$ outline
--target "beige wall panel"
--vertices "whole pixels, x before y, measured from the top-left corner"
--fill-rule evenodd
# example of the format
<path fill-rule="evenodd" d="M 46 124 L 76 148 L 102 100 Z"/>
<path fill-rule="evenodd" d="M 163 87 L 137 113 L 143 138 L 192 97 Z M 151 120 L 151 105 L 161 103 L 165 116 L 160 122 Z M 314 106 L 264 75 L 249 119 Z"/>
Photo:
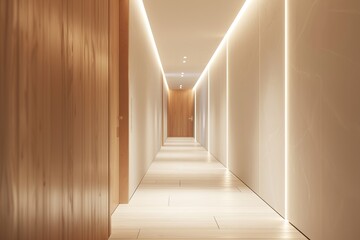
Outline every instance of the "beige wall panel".
<path fill-rule="evenodd" d="M 200 81 L 196 88 L 196 140 L 203 146 L 207 149 L 208 149 L 208 74 L 204 74 L 204 76 L 198 81 Z"/>
<path fill-rule="evenodd" d="M 130 147 L 129 170 L 129 196 L 131 197 L 145 174 L 152 161 L 161 147 L 162 137 L 162 78 L 161 69 L 156 57 L 154 48 L 151 43 L 151 38 L 146 27 L 144 16 L 141 10 L 142 1 L 136 0 L 130 2 L 130 14 L 129 63 L 130 119 Z"/>
<path fill-rule="evenodd" d="M 323 80 L 323 86 L 323 152 L 323 198 L 326 202 L 323 206 L 323 239 L 354 239 L 360 237 L 360 204 L 360 194 L 359 186 L 360 180 L 360 62 L 360 1 L 354 0 L 329 0 L 323 2 L 323 6 L 317 13 L 323 17 L 320 50 L 322 64 L 318 66 Z"/>
<path fill-rule="evenodd" d="M 359 108 L 360 98 L 359 92 L 360 86 L 360 48 L 358 43 L 360 39 L 359 16 L 360 2 L 355 0 L 343 1 L 339 0 L 303 1 L 289 1 L 289 25 L 290 29 L 289 54 L 290 71 L 289 80 L 289 146 L 289 219 L 293 223 L 311 239 L 356 239 L 360 234 L 358 226 L 360 211 L 358 204 L 353 204 L 360 201 L 360 192 L 357 185 L 360 181 L 359 145 L 360 137 L 358 129 L 360 120 L 360 112 Z"/>
<path fill-rule="evenodd" d="M 259 189 L 259 126 L 259 98 L 258 94 L 259 82 L 259 29 L 258 6 L 258 0 L 250 2 L 249 6 L 239 22 L 235 30 L 229 40 L 229 57 L 228 73 L 229 77 L 229 147 L 229 169 L 257 193 Z"/>
<path fill-rule="evenodd" d="M 284 42 L 285 36 L 285 28 L 284 0 L 259 0 L 260 40 L 259 50 L 260 48 L 259 69 L 260 74 L 259 83 L 259 181 L 259 193 L 262 198 L 284 217 L 285 215 L 285 164 L 284 160 L 285 152 L 285 125 L 284 99 L 285 67 Z"/>
<path fill-rule="evenodd" d="M 321 92 L 322 80 L 316 74 L 312 74 L 305 68 L 313 68 L 313 64 L 308 64 L 312 60 L 305 53 L 303 48 L 301 51 L 295 51 L 296 47 L 301 47 L 302 43 L 295 47 L 294 43 L 303 37 L 309 38 L 310 32 L 303 36 L 302 30 L 307 23 L 307 15 L 311 13 L 312 5 L 310 1 L 302 2 L 298 1 L 294 1 L 290 3 L 289 21 L 290 33 L 289 66 L 289 102 L 289 163 L 288 167 L 289 183 L 288 197 L 289 201 L 289 220 L 309 237 L 312 239 L 322 239 L 322 193 L 323 189 L 322 182 L 322 174 L 323 162 L 321 158 L 322 142 L 322 128 L 321 124 L 323 120 L 321 112 Z"/>
<path fill-rule="evenodd" d="M 163 116 L 162 121 L 163 127 L 162 125 L 163 137 L 163 144 L 165 143 L 168 136 L 167 126 L 168 110 L 168 98 L 169 90 L 165 82 L 163 82 L 163 89 L 162 106 Z M 163 81 L 165 81 L 164 78 Z"/>
<path fill-rule="evenodd" d="M 224 165 L 226 166 L 226 133 L 227 115 L 226 117 L 227 110 L 226 106 L 227 102 L 226 95 L 226 73 L 227 75 L 226 68 L 226 45 L 223 46 L 209 68 L 210 100 L 210 120 L 211 126 L 209 135 L 210 139 L 210 145 L 209 149 L 211 154 Z"/>
<path fill-rule="evenodd" d="M 108 1 L 82 1 L 58 0 L 50 1 L 30 0 L 6 1 L 0 2 L 0 33 L 1 37 L 0 58 L 0 109 L 0 157 L 1 161 L 0 200 L 0 230 L 2 239 L 108 239 L 108 139 L 108 12 Z"/>

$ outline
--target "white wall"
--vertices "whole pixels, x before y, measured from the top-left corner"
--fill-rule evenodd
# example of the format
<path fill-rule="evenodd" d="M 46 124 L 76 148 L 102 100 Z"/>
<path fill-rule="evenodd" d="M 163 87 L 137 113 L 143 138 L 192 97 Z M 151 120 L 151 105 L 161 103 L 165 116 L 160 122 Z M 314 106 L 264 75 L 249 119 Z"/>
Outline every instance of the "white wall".
<path fill-rule="evenodd" d="M 235 30 L 229 39 L 228 51 L 229 53 L 228 59 L 229 97 L 229 157 L 229 169 L 243 181 L 253 190 L 258 193 L 259 189 L 259 29 L 258 0 L 250 2 L 249 6 L 239 22 Z"/>
<path fill-rule="evenodd" d="M 205 75 L 209 74 L 209 96 L 210 153 L 225 165 L 226 161 L 226 154 L 228 154 L 228 166 L 231 171 L 283 216 L 285 215 L 285 176 L 284 141 L 285 137 L 284 126 L 285 113 L 284 108 L 284 74 L 285 70 L 284 61 L 284 0 L 252 0 L 231 34 L 211 63 Z M 205 92 L 203 80 L 196 87 L 196 93 Z M 209 106 L 197 104 L 197 113 L 205 111 Z M 197 120 L 197 128 L 202 128 L 201 122 Z M 226 107 L 228 107 L 228 117 L 226 117 Z M 228 86 L 226 86 L 226 76 L 228 80 Z"/>
<path fill-rule="evenodd" d="M 285 32 L 284 27 L 285 16 L 283 0 L 252 0 L 229 39 L 228 52 L 229 94 L 229 169 L 234 173 L 262 198 L 284 217 L 285 215 L 285 150 L 284 146 L 285 134 L 284 122 L 285 116 L 285 100 L 284 84 L 285 80 L 284 47 Z"/>
<path fill-rule="evenodd" d="M 163 123 L 163 142 L 165 143 L 168 136 L 167 127 L 167 114 L 168 102 L 168 98 L 169 90 L 167 84 L 166 85 L 164 78 L 163 80 L 163 100 L 162 98 L 163 104 Z"/>
<path fill-rule="evenodd" d="M 360 127 L 360 44 L 360 20 L 359 16 L 360 4 L 359 0 L 320 0 L 316 1 L 288 0 L 288 65 L 285 62 L 285 0 L 252 0 L 228 40 L 228 139 L 229 169 L 284 217 L 287 212 L 289 221 L 311 239 L 357 239 L 360 235 L 359 223 L 360 219 L 360 191 L 358 185 L 360 181 Z M 214 88 L 210 82 L 210 128 L 214 127 L 211 111 L 218 108 L 219 101 L 211 101 L 220 94 L 222 88 Z M 288 120 L 288 146 L 288 169 L 285 169 L 285 116 Z M 288 66 L 288 88 L 285 89 L 285 66 Z M 195 91 L 203 91 L 203 87 L 200 83 Z M 218 65 L 221 54 L 212 63 Z M 285 198 L 289 204 L 285 210 Z M 289 105 L 286 115 L 285 103 Z M 288 183 L 287 194 L 284 183 Z M 198 108 L 208 108 L 197 104 Z"/>
<path fill-rule="evenodd" d="M 142 1 L 138 0 L 132 0 L 130 1 L 129 58 L 129 95 L 130 99 L 129 103 L 130 119 L 129 129 L 130 133 L 129 170 L 129 197 L 133 194 L 161 146 L 162 138 L 162 87 L 163 82 L 162 80 L 161 67 L 156 57 L 156 53 L 152 43 L 152 39 L 146 27 L 147 25 L 142 10 Z"/>
<path fill-rule="evenodd" d="M 210 111 L 209 115 L 210 119 L 210 126 L 209 130 L 210 142 L 209 140 L 210 145 L 209 149 L 211 154 L 226 167 L 227 162 L 226 156 L 226 123 L 227 125 L 226 116 L 227 111 L 226 100 L 226 63 L 227 65 L 226 58 L 227 58 L 226 45 L 224 45 L 218 53 L 216 58 L 212 64 L 211 64 L 208 72 L 209 76 L 210 94 Z"/>
<path fill-rule="evenodd" d="M 196 139 L 201 145 L 207 149 L 208 149 L 208 75 L 206 74 L 198 81 L 200 81 L 195 91 L 196 97 L 196 117 L 195 121 L 196 127 Z"/>
<path fill-rule="evenodd" d="M 283 216 L 285 216 L 285 166 L 284 162 L 285 150 L 285 96 L 284 92 L 285 82 L 285 65 L 285 50 L 284 45 L 285 41 L 284 30 L 285 25 L 284 0 L 260 0 L 259 5 L 259 51 L 260 55 L 259 60 L 259 192 L 260 196 Z"/>

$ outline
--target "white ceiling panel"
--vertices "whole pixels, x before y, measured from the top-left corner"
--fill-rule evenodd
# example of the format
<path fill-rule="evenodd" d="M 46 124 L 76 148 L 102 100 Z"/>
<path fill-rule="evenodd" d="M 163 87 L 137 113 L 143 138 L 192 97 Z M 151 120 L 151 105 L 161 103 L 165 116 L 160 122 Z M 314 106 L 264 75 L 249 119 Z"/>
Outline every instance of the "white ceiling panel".
<path fill-rule="evenodd" d="M 233 21 L 240 10 L 245 0 L 144 0 L 145 7 L 154 36 L 166 77 L 170 89 L 179 89 L 179 85 L 183 85 L 183 89 L 187 89 L 192 88 L 206 66 Z"/>

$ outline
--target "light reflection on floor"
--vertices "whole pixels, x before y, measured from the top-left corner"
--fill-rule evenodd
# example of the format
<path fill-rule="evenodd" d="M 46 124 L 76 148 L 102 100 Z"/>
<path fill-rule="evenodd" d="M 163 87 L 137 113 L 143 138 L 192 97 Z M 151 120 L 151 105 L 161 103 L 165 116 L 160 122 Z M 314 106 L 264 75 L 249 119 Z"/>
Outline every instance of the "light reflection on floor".
<path fill-rule="evenodd" d="M 111 239 L 132 239 L 136 238 L 169 239 L 211 239 L 218 238 L 241 239 L 254 238 L 291 239 L 305 239 L 300 233 L 284 220 L 202 147 L 191 138 L 170 138 L 160 151 L 128 205 L 119 205 L 112 218 L 112 234 Z"/>

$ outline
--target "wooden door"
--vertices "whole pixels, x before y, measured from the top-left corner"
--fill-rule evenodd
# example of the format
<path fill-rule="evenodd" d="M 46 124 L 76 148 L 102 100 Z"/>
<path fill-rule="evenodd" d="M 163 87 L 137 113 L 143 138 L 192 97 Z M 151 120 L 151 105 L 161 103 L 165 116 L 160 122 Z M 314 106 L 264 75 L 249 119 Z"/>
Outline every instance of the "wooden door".
<path fill-rule="evenodd" d="M 194 96 L 192 90 L 169 90 L 168 101 L 168 137 L 194 137 Z"/>

